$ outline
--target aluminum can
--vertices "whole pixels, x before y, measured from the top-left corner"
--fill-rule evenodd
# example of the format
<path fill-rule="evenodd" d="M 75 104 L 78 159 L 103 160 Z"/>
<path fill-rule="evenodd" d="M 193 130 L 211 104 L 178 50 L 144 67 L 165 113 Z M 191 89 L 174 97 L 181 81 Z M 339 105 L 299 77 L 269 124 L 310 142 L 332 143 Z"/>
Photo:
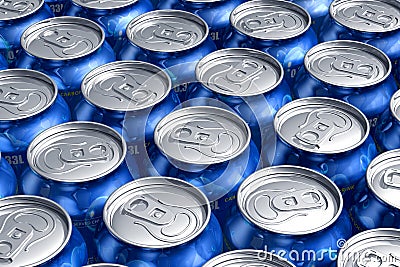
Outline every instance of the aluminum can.
<path fill-rule="evenodd" d="M 259 170 L 250 176 L 241 184 L 237 196 L 237 206 L 234 206 L 222 227 L 226 242 L 225 243 L 227 249 L 255 249 L 278 254 L 292 262 L 297 266 L 316 266 L 327 267 L 335 260 L 331 254 L 337 253 L 340 241 L 345 240 L 351 236 L 352 230 L 351 222 L 347 212 L 343 207 L 343 200 L 339 190 L 335 184 L 325 176 L 313 170 L 294 166 L 285 165 L 271 167 Z"/>
<path fill-rule="evenodd" d="M 16 59 L 18 58 L 21 47 L 20 40 L 23 33 L 29 26 L 37 22 L 53 17 L 54 15 L 44 0 L 25 0 L 23 1 L 17 0 L 0 1 L 0 54 L 7 59 L 11 66 L 13 67 Z"/>
<path fill-rule="evenodd" d="M 50 8 L 56 17 L 57 16 L 61 16 L 64 14 L 64 10 L 69 0 L 45 0 L 45 1 Z"/>
<path fill-rule="evenodd" d="M 109 195 L 115 190 L 132 179 L 124 162 L 126 151 L 126 145 L 121 135 L 111 128 L 101 124 L 90 122 L 71 122 L 52 127 L 36 137 L 29 146 L 27 155 L 30 168 L 26 169 L 22 175 L 19 189 L 24 194 L 39 195 L 53 200 L 61 205 L 69 214 L 75 227 L 79 230 L 84 238 L 88 248 L 89 263 L 96 261 L 96 249 L 93 239 L 94 232 L 101 222 L 103 206 Z"/>
<path fill-rule="evenodd" d="M 126 29 L 127 37 L 117 55 L 117 59 L 128 60 L 139 60 L 149 62 L 159 66 L 168 71 L 173 83 L 173 87 L 179 86 L 186 83 L 195 81 L 195 68 L 198 61 L 206 55 L 216 50 L 216 47 L 213 41 L 209 36 L 208 26 L 204 20 L 198 16 L 185 11 L 173 10 L 159 10 L 146 13 L 132 20 Z M 181 101 L 184 100 L 185 94 L 183 90 L 178 90 L 178 95 Z"/>
<path fill-rule="evenodd" d="M 295 267 L 294 265 L 285 259 L 280 257 L 276 255 L 262 250 L 257 250 L 245 249 L 243 250 L 238 250 L 227 252 L 216 257 L 207 262 L 203 267 L 221 267 L 244 266 L 252 266 L 275 267 Z"/>
<path fill-rule="evenodd" d="M 125 38 L 126 34 L 126 28 L 129 22 L 134 18 L 142 14 L 153 10 L 153 6 L 150 0 L 117 0 L 119 1 L 111 0 L 100 1 L 94 0 L 70 0 L 65 9 L 64 15 L 70 16 L 83 17 L 92 20 L 103 28 L 107 42 L 112 46 L 120 39 Z"/>
<path fill-rule="evenodd" d="M 312 19 L 312 26 L 315 32 L 318 32 L 319 29 L 323 23 L 324 20 L 326 16 L 329 16 L 329 7 L 333 0 L 289 0 L 289 1 L 297 4 L 303 7 L 310 15 Z"/>
<path fill-rule="evenodd" d="M 389 104 L 391 97 L 397 90 L 397 85 L 395 79 L 391 73 L 392 67 L 390 59 L 381 51 L 369 45 L 354 41 L 341 40 L 339 41 L 332 41 L 320 44 L 309 50 L 304 59 L 304 65 L 298 73 L 296 77 L 296 83 L 292 86 L 294 98 L 302 98 L 316 96 L 328 97 L 342 100 L 360 109 L 366 116 L 369 120 L 372 129 L 375 127 L 379 116 L 383 113 Z"/>
<path fill-rule="evenodd" d="M 385 228 L 380 228 L 362 232 L 362 233 L 354 236 L 345 243 L 344 248 L 341 249 L 338 256 L 337 267 L 349 267 L 372 266 L 393 267 L 400 266 L 400 260 L 398 256 L 400 241 L 399 243 L 400 233 L 399 229 Z"/>
<path fill-rule="evenodd" d="M 99 264 L 87 265 L 83 267 L 125 267 L 127 266 L 118 265 L 118 264 L 102 263 L 97 263 Z"/>
<path fill-rule="evenodd" d="M 0 200 L 0 223 L 1 227 L 0 232 L 0 237 L 1 251 L 0 258 L 2 266 L 13 267 L 29 266 L 58 267 L 63 266 L 80 267 L 87 262 L 87 256 L 86 245 L 79 231 L 72 225 L 70 217 L 64 209 L 56 203 L 48 199 L 34 196 L 17 195 L 17 196 L 8 197 Z"/>
<path fill-rule="evenodd" d="M 154 131 L 154 144 L 147 149 L 147 157 L 134 158 L 131 165 L 127 157 L 131 170 L 141 177 L 152 176 L 164 176 L 180 178 L 198 187 L 205 193 L 212 204 L 212 210 L 220 222 L 226 220 L 226 214 L 235 201 L 236 192 L 241 182 L 248 176 L 256 170 L 259 159 L 259 154 L 255 145 L 251 140 L 251 133 L 247 124 L 235 114 L 224 109 L 213 107 L 197 106 L 180 109 L 171 113 L 160 121 Z"/>
<path fill-rule="evenodd" d="M 8 162 L 0 155 L 0 177 L 2 177 L 0 180 L 0 198 L 2 198 L 16 194 L 17 188 L 17 179 L 14 171 Z"/>
<path fill-rule="evenodd" d="M 104 31 L 95 23 L 87 19 L 74 17 L 57 17 L 38 22 L 30 26 L 23 34 L 21 38 L 21 45 L 23 49 L 16 63 L 19 68 L 38 70 L 50 76 L 56 83 L 61 94 L 69 105 L 72 111 L 79 100 L 82 98 L 80 88 L 81 82 L 86 74 L 96 67 L 115 60 L 115 56 L 111 47 L 105 40 Z"/>
<path fill-rule="evenodd" d="M 369 133 L 370 127 L 367 119 L 364 114 L 352 105 L 335 99 L 318 97 L 311 97 L 293 101 L 280 109 L 276 115 L 274 124 L 278 137 L 274 165 L 287 164 L 303 166 L 317 171 L 325 175 L 334 181 L 344 195 L 345 208 L 349 206 L 352 192 L 355 186 L 365 175 L 368 165 L 377 154 L 375 143 Z"/>
<path fill-rule="evenodd" d="M 38 134 L 47 129 L 58 124 L 70 121 L 71 117 L 70 111 L 68 105 L 62 97 L 58 95 L 58 88 L 54 81 L 46 75 L 37 71 L 21 69 L 12 69 L 0 71 L 0 86 L 1 90 L 0 97 L 0 150 L 4 159 L 13 167 L 18 177 L 28 165 L 26 157 L 27 149 L 30 143 Z"/>
<path fill-rule="evenodd" d="M 278 0 L 256 0 L 243 3 L 233 10 L 230 16 L 231 26 L 224 39 L 223 48 L 237 48 L 239 47 L 254 48 L 268 53 L 277 59 L 283 66 L 285 73 L 285 78 L 289 85 L 293 84 L 293 80 L 298 70 L 303 64 L 304 57 L 308 50 L 317 44 L 317 38 L 315 33 L 311 26 L 311 18 L 307 11 L 298 5 L 290 2 Z"/>
<path fill-rule="evenodd" d="M 377 228 L 383 227 L 400 228 L 400 207 L 397 202 L 400 185 L 400 169 L 400 150 L 396 149 L 379 155 L 371 162 L 367 170 L 365 178 L 358 184 L 353 195 L 353 202 L 349 211 L 354 225 L 353 229 L 357 232 Z"/>
<path fill-rule="evenodd" d="M 159 1 L 157 8 L 160 9 L 173 9 L 184 10 L 195 14 L 203 18 L 209 27 L 209 34 L 216 44 L 218 49 L 222 49 L 223 38 L 226 32 L 230 25 L 230 14 L 235 8 L 247 0 L 177 0 L 165 0 L 163 1 Z"/>
<path fill-rule="evenodd" d="M 373 135 L 376 142 L 378 148 L 381 152 L 395 149 L 400 148 L 400 141 L 399 137 L 400 131 L 400 91 L 397 91 L 392 97 L 389 105 L 387 105 L 386 109 L 383 113 L 379 118 L 375 129 Z"/>
<path fill-rule="evenodd" d="M 104 262 L 113 262 L 130 266 L 139 266 L 154 267 L 158 266 L 169 267 L 177 266 L 188 267 L 199 267 L 207 261 L 222 252 L 222 233 L 219 223 L 211 211 L 210 205 L 206 197 L 201 191 L 190 184 L 178 179 L 163 177 L 150 177 L 134 181 L 118 189 L 109 197 L 104 208 L 103 218 L 104 224 L 96 238 L 96 243 L 98 247 L 98 253 Z"/>

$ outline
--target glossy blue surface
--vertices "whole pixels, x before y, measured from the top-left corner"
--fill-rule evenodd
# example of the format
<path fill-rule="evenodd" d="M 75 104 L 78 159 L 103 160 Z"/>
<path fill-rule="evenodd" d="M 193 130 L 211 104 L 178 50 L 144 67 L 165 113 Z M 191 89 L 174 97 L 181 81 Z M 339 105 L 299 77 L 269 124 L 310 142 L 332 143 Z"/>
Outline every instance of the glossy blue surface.
<path fill-rule="evenodd" d="M 0 183 L 0 198 L 4 198 L 4 197 L 13 195 L 16 193 L 17 187 L 17 179 L 13 169 L 12 168 L 4 158 L 5 157 L 0 157 L 0 178 L 1 176 Z"/>
<path fill-rule="evenodd" d="M 289 0 L 289 1 L 297 4 L 303 7 L 310 15 L 312 19 L 312 26 L 315 31 L 318 31 L 319 28 L 322 24 L 326 16 L 329 16 L 329 10 L 330 4 L 334 1 L 332 0 Z"/>
<path fill-rule="evenodd" d="M 378 149 L 382 152 L 395 149 L 400 148 L 400 122 L 393 115 L 388 104 L 384 113 L 378 119 L 376 127 L 373 133 L 374 138 L 376 142 Z"/>
<path fill-rule="evenodd" d="M 68 0 L 45 0 L 45 1 L 50 8 L 56 17 L 57 16 L 62 16 L 64 12 L 64 9 L 66 5 L 68 2 Z"/>

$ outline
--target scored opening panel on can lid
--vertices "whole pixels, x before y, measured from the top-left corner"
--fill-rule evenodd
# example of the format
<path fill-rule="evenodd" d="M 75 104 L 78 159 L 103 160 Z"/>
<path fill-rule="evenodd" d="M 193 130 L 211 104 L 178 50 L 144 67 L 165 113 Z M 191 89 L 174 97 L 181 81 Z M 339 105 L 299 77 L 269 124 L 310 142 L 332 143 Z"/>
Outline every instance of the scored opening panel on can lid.
<path fill-rule="evenodd" d="M 315 171 L 297 166 L 283 165 L 262 169 L 254 173 L 244 180 L 239 189 L 237 195 L 237 203 L 240 211 L 249 221 L 260 228 L 274 233 L 290 235 L 304 235 L 314 233 L 327 228 L 335 222 L 342 212 L 343 204 L 343 200 L 340 191 L 336 185 L 325 176 Z"/>
<path fill-rule="evenodd" d="M 2 253 L 0 257 L 3 266 L 18 266 L 31 267 L 38 266 L 49 261 L 56 256 L 62 251 L 69 241 L 72 233 L 72 223 L 70 218 L 66 211 L 56 203 L 48 199 L 35 196 L 26 196 L 19 195 L 0 199 L 0 225 L 2 225 L 0 232 L 0 246 Z"/>
<path fill-rule="evenodd" d="M 11 20 L 24 18 L 30 15 L 31 15 L 40 9 L 44 4 L 44 0 L 26 0 L 22 1 L 18 0 L 9 0 L 5 1 L 0 1 L 0 21 L 7 21 Z"/>
<path fill-rule="evenodd" d="M 58 87 L 52 79 L 46 75 L 38 71 L 22 69 L 9 69 L 7 70 L 0 71 L 0 95 L 2 99 L 0 102 L 0 121 L 13 121 L 32 117 L 44 111 L 52 105 L 56 99 L 58 91 Z"/>
<path fill-rule="evenodd" d="M 164 155 L 174 162 L 195 165 L 208 165 L 226 162 L 235 158 L 245 151 L 250 144 L 251 136 L 250 128 L 243 119 L 231 112 L 220 108 L 205 106 L 197 106 L 180 109 L 171 113 L 162 119 L 157 125 L 154 132 L 154 139 L 155 143 Z"/>
<path fill-rule="evenodd" d="M 29 165 L 31 169 L 46 179 L 62 182 L 71 183 L 86 182 L 101 178 L 116 170 L 124 161 L 127 149 L 126 144 L 122 136 L 113 129 L 102 124 L 91 122 L 77 122 L 79 121 L 61 124 L 50 128 L 39 134 L 31 143 L 28 148 L 27 157 Z"/>
<path fill-rule="evenodd" d="M 277 113 L 274 120 L 274 126 L 279 137 L 285 142 L 298 149 L 308 152 L 326 154 L 335 154 L 350 151 L 360 146 L 368 138 L 370 130 L 369 122 L 363 113 L 355 107 L 345 102 L 331 98 L 319 97 L 310 97 L 296 100 L 289 103 L 282 107 Z"/>
<path fill-rule="evenodd" d="M 213 258 L 203 265 L 203 267 L 241 267 L 245 266 L 254 267 L 296 267 L 286 259 L 284 259 L 274 254 L 261 250 L 256 250 L 246 249 L 244 250 L 238 250 L 227 252 Z"/>
<path fill-rule="evenodd" d="M 26 52 L 40 59 L 61 61 L 77 59 L 88 55 L 99 49 L 104 42 L 105 38 L 104 32 L 99 25 L 90 20 L 78 17 L 65 16 L 46 19 L 29 26 L 24 32 L 21 37 L 21 46 Z"/>
<path fill-rule="evenodd" d="M 346 0 L 334 0 L 330 6 L 330 16 L 338 23 L 350 29 L 362 32 L 375 33 L 384 33 L 394 31 L 400 29 L 400 2 L 391 0 L 354 0 L 350 1 Z"/>
<path fill-rule="evenodd" d="M 338 254 L 337 267 L 350 267 L 369 266 L 368 263 L 376 263 L 380 265 L 371 265 L 374 266 L 383 266 L 392 267 L 400 266 L 400 259 L 398 255 L 400 255 L 400 229 L 384 228 L 379 228 L 362 232 L 354 236 L 348 240 Z"/>
<path fill-rule="evenodd" d="M 300 6 L 291 2 L 280 0 L 252 0 L 244 3 L 235 8 L 230 15 L 230 21 L 232 26 L 241 33 L 254 38 L 266 40 L 280 40 L 293 38 L 299 36 L 307 31 L 311 25 L 311 18 L 308 12 Z"/>
<path fill-rule="evenodd" d="M 186 182 L 175 178 L 163 177 L 149 177 L 139 179 L 129 183 L 119 188 L 110 196 L 105 205 L 103 212 L 103 219 L 109 231 L 118 239 L 124 242 L 138 247 L 160 249 L 174 247 L 189 242 L 201 234 L 209 222 L 211 214 L 211 210 L 209 202 L 206 196 L 198 189 L 192 185 Z"/>
<path fill-rule="evenodd" d="M 307 53 L 304 59 L 304 66 L 311 75 L 321 81 L 332 85 L 344 87 L 365 87 L 379 84 L 385 80 L 391 73 L 392 69 L 392 65 L 390 60 L 386 54 L 380 50 L 370 45 L 359 42 L 346 40 L 339 40 L 322 43 L 310 49 Z"/>
<path fill-rule="evenodd" d="M 128 6 L 136 4 L 139 0 L 92 0 L 72 0 L 74 3 L 78 5 L 89 9 L 108 10 L 116 9 L 121 8 L 128 7 Z"/>
<path fill-rule="evenodd" d="M 117 61 L 97 67 L 86 75 L 82 83 L 81 90 L 86 100 L 98 107 L 109 110 L 118 111 L 131 111 L 142 110 L 153 106 L 164 100 L 170 92 L 172 87 L 172 83 L 170 78 L 167 73 L 160 68 L 149 63 L 138 61 Z"/>
<path fill-rule="evenodd" d="M 282 81 L 284 74 L 283 68 L 279 62 L 271 56 L 263 52 L 257 50 L 244 48 L 229 48 L 214 52 L 206 56 L 200 60 L 196 67 L 196 77 L 204 86 L 217 93 L 225 95 L 242 97 L 259 95 L 271 91 L 279 85 Z"/>
<path fill-rule="evenodd" d="M 198 46 L 208 38 L 209 30 L 205 21 L 198 16 L 190 12 L 175 10 L 156 10 L 141 15 L 133 19 L 128 25 L 126 31 L 127 36 L 132 43 L 143 49 L 158 52 L 175 52 L 186 51 Z"/>

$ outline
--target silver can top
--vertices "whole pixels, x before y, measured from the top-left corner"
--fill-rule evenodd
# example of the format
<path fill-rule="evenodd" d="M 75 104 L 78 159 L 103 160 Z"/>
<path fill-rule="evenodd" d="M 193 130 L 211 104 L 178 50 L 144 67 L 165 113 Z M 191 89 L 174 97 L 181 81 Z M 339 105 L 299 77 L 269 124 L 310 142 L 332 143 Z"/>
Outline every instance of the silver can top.
<path fill-rule="evenodd" d="M 58 91 L 57 86 L 53 80 L 43 73 L 31 70 L 19 69 L 11 69 L 0 71 L 0 121 L 10 121 L 22 119 L 34 116 L 42 112 L 51 106 L 54 102 L 57 96 Z"/>
<path fill-rule="evenodd" d="M 104 263 L 97 263 L 99 264 L 95 264 L 83 266 L 84 267 L 127 267 L 125 266 L 116 264 Z"/>
<path fill-rule="evenodd" d="M 1 266 L 18 267 L 31 267 L 38 266 L 52 259 L 62 251 L 69 241 L 72 231 L 72 223 L 70 218 L 66 211 L 56 203 L 48 199 L 34 196 L 18 195 L 0 199 L 0 258 Z"/>
<path fill-rule="evenodd" d="M 6 21 L 10 20 L 23 18 L 28 16 L 34 13 L 42 7 L 44 3 L 44 0 L 3 0 L 1 1 L 0 2 L 0 21 Z"/>
<path fill-rule="evenodd" d="M 390 109 L 393 116 L 399 121 L 400 121 L 400 89 L 393 94 L 393 95 L 391 99 L 390 105 Z"/>
<path fill-rule="evenodd" d="M 337 267 L 367 267 L 371 266 L 382 267 L 396 267 L 400 266 L 400 242 L 400 229 L 384 228 L 379 228 L 362 232 L 352 237 L 345 243 L 343 248 L 339 251 L 337 263 Z"/>
<path fill-rule="evenodd" d="M 370 128 L 368 120 L 362 112 L 353 106 L 342 101 L 330 98 L 318 97 L 310 97 L 293 101 L 287 104 L 278 111 L 274 120 L 274 125 L 279 137 L 292 146 L 302 150 L 314 153 L 329 154 L 334 154 L 349 151 L 361 145 L 366 140 L 369 135 Z"/>
<path fill-rule="evenodd" d="M 282 66 L 276 59 L 265 53 L 257 50 L 242 48 L 230 48 L 216 51 L 204 57 L 196 66 L 196 72 L 197 80 L 211 90 L 220 94 L 235 96 L 253 96 L 268 92 L 272 90 L 281 83 L 284 73 Z"/>
<path fill-rule="evenodd" d="M 380 50 L 372 46 L 359 42 L 344 40 L 346 41 L 332 41 L 320 44 L 310 49 L 307 53 L 304 59 L 304 63 L 305 67 L 311 75 L 324 82 L 335 86 L 352 87 L 365 87 L 375 85 L 385 80 L 390 75 L 392 68 L 391 62 L 387 55 Z"/>
<path fill-rule="evenodd" d="M 290 2 L 279 0 L 254 0 L 243 3 L 234 9 L 230 16 L 231 25 L 240 32 L 248 36 L 260 39 L 269 40 L 276 40 L 287 39 L 299 36 L 308 30 L 311 25 L 311 18 L 307 11 L 298 5 Z"/>
<path fill-rule="evenodd" d="M 195 165 L 210 165 L 228 161 L 240 155 L 249 146 L 251 135 L 248 125 L 239 117 L 235 114 L 224 109 L 202 106 L 185 108 L 172 112 L 160 121 L 156 127 L 154 134 L 154 141 L 163 154 L 174 161 Z"/>
<path fill-rule="evenodd" d="M 343 204 L 343 200 L 339 189 L 329 178 L 315 171 L 303 167 L 284 165 L 286 166 L 278 166 L 262 169 L 249 176 L 241 185 L 237 194 L 237 200 L 238 206 L 242 214 L 252 223 L 261 228 L 275 233 L 291 235 L 302 235 L 314 233 L 324 229 L 333 224 L 342 212 Z"/>
<path fill-rule="evenodd" d="M 71 0 L 76 4 L 86 8 L 104 10 L 109 10 L 113 9 L 126 7 L 134 4 L 138 2 L 138 0 Z"/>
<path fill-rule="evenodd" d="M 155 105 L 165 99 L 171 90 L 172 83 L 167 73 L 161 69 L 149 63 L 137 61 L 118 61 L 99 66 L 87 74 L 82 83 L 81 90 L 85 98 L 91 103 L 101 108 L 118 111 L 131 111 L 144 109 Z"/>
<path fill-rule="evenodd" d="M 392 0 L 354 0 L 350 1 L 346 0 L 334 0 L 330 7 L 330 15 L 340 24 L 351 29 L 364 32 L 377 33 L 389 32 L 400 29 L 400 2 Z"/>
<path fill-rule="evenodd" d="M 208 36 L 209 32 L 207 24 L 203 19 L 196 15 L 188 12 L 175 10 L 158 10 L 156 11 L 148 12 L 135 18 L 128 24 L 126 32 L 127 36 L 132 43 L 144 49 L 157 52 L 177 52 L 191 49 L 202 43 Z"/>
<path fill-rule="evenodd" d="M 97 50 L 103 43 L 105 38 L 103 30 L 95 23 L 87 19 L 75 17 L 57 17 L 44 20 L 36 23 L 27 28 L 24 32 L 21 38 L 21 47 L 30 54 L 41 59 L 54 60 L 68 60 L 75 59 L 86 56 Z"/>
<path fill-rule="evenodd" d="M 69 122 L 52 127 L 39 134 L 31 143 L 28 148 L 27 156 L 30 167 L 37 173 L 45 178 L 57 181 L 74 183 L 94 180 L 103 177 L 112 172 L 121 165 L 124 160 L 126 153 L 126 144 L 121 135 L 111 128 L 102 124 L 91 122 Z"/>
<path fill-rule="evenodd" d="M 110 196 L 105 205 L 103 213 L 103 219 L 109 231 L 116 237 L 126 243 L 137 246 L 147 248 L 155 248 L 159 249 L 172 247 L 180 245 L 190 241 L 202 233 L 210 220 L 211 212 L 210 205 L 206 196 L 198 189 L 192 185 L 179 179 L 163 177 L 150 177 L 148 178 L 142 178 L 124 185 L 118 189 Z"/>
<path fill-rule="evenodd" d="M 374 193 L 374 194 L 384 202 L 400 210 L 400 153 L 400 149 L 395 150 L 389 151 L 379 155 L 375 158 L 371 162 L 367 169 L 366 177 L 368 186 Z"/>
<path fill-rule="evenodd" d="M 292 263 L 274 254 L 260 250 L 252 250 L 237 250 L 224 253 L 212 259 L 202 266 L 204 267 L 296 267 Z"/>

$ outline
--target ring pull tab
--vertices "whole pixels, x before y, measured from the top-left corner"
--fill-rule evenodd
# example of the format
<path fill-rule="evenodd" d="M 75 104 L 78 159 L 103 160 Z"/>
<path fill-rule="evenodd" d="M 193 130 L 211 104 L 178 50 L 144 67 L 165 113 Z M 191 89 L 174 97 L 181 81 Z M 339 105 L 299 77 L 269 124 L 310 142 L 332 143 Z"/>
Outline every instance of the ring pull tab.
<path fill-rule="evenodd" d="M 172 131 L 171 136 L 173 140 L 180 142 L 199 145 L 204 146 L 211 146 L 215 145 L 218 141 L 219 135 L 225 132 L 223 128 L 222 129 L 212 128 L 207 128 L 203 127 L 204 123 L 200 122 L 188 122 L 188 123 L 176 126 Z"/>
<path fill-rule="evenodd" d="M 269 30 L 279 28 L 283 28 L 285 21 L 285 14 L 281 12 L 275 12 L 270 14 L 262 16 L 254 16 L 244 20 L 244 26 L 248 31 L 252 32 L 256 32 L 265 30 Z"/>
<path fill-rule="evenodd" d="M 150 102 L 154 102 L 157 97 L 157 94 L 149 89 L 150 88 L 145 88 L 144 83 L 139 82 L 139 81 L 130 75 L 125 75 L 125 74 L 121 77 L 120 75 L 121 81 L 117 82 L 112 85 L 112 90 L 120 96 L 126 100 L 134 102 L 136 106 L 144 104 Z"/>
<path fill-rule="evenodd" d="M 303 190 L 298 190 L 290 193 L 282 194 L 276 196 L 272 199 L 272 203 L 275 208 L 281 211 L 296 211 L 303 210 L 318 209 L 324 206 L 324 200 L 323 196 L 321 192 L 315 189 L 305 189 Z"/>
<path fill-rule="evenodd" d="M 360 7 L 359 5 L 356 11 L 355 10 L 355 15 L 359 18 L 373 23 L 379 25 L 380 25 L 384 28 L 388 28 L 391 25 L 395 18 L 393 15 L 388 15 L 381 11 L 372 8 L 370 5 L 362 4 Z"/>
<path fill-rule="evenodd" d="M 400 259 L 396 257 L 392 254 L 384 254 L 374 250 L 370 249 L 365 249 L 357 259 L 357 266 L 360 267 L 372 267 L 370 266 L 377 267 L 400 267 Z"/>
<path fill-rule="evenodd" d="M 334 61 L 332 65 L 333 69 L 340 72 L 354 75 L 368 79 L 372 78 L 374 74 L 374 68 L 371 64 L 362 63 L 358 60 L 353 60 L 349 58 L 347 58 L 343 56 L 337 56 Z"/>
<path fill-rule="evenodd" d="M 194 37 L 194 33 L 190 31 L 187 31 L 183 29 L 176 28 L 166 24 L 162 23 L 158 24 L 157 23 L 157 27 L 154 33 L 155 36 L 161 39 L 168 40 L 176 43 L 180 43 L 185 45 L 189 44 L 193 37 Z"/>
<path fill-rule="evenodd" d="M 7 12 L 17 13 L 21 14 L 29 10 L 32 5 L 29 1 L 23 0 L 0 0 L 0 12 L 3 13 L 9 13 Z"/>
<path fill-rule="evenodd" d="M 242 84 L 247 81 L 255 78 L 255 76 L 259 75 L 261 70 L 263 69 L 263 65 L 258 62 L 253 60 L 246 59 L 241 62 L 237 63 L 226 75 L 226 80 L 232 83 L 237 84 Z"/>
<path fill-rule="evenodd" d="M 93 141 L 89 141 L 79 144 L 60 144 L 57 148 L 61 150 L 60 155 L 61 160 L 68 164 L 89 163 L 99 161 L 109 161 L 111 156 L 111 151 L 108 145 L 105 143 Z"/>
<path fill-rule="evenodd" d="M 389 169 L 388 169 L 384 172 L 383 181 L 383 182 L 386 186 L 393 187 L 400 189 L 400 170 L 392 168 Z"/>

